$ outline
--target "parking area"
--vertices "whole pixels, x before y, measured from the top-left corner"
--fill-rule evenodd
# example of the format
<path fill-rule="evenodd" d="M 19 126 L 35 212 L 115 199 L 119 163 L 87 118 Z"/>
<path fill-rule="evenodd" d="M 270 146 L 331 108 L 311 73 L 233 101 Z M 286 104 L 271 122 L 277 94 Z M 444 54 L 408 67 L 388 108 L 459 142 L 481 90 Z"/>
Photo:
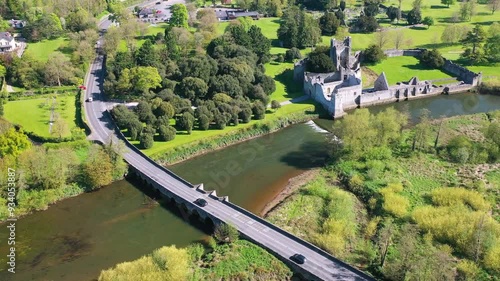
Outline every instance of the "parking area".
<path fill-rule="evenodd" d="M 154 16 L 140 17 L 139 18 L 140 21 L 151 23 L 163 22 L 168 21 L 168 20 L 171 16 L 171 12 L 170 10 L 172 5 L 177 4 L 186 4 L 186 0 L 158 0 L 147 5 L 143 7 L 147 9 L 152 9 L 156 11 L 156 13 Z"/>

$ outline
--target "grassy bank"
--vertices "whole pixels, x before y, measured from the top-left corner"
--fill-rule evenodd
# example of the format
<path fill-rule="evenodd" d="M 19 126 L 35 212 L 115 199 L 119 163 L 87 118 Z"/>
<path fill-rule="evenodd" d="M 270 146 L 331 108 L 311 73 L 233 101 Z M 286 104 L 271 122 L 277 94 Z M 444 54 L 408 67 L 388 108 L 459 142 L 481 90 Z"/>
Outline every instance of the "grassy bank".
<path fill-rule="evenodd" d="M 286 265 L 261 248 L 245 240 L 238 240 L 229 244 L 211 244 L 211 248 L 206 249 L 200 244 L 193 244 L 185 248 L 178 249 L 173 246 L 160 248 L 152 253 L 134 261 L 121 263 L 110 269 L 102 271 L 98 280 L 105 281 L 120 280 L 124 281 L 149 280 L 176 280 L 180 281 L 187 280 L 197 281 L 208 280 L 290 280 L 292 272 Z"/>

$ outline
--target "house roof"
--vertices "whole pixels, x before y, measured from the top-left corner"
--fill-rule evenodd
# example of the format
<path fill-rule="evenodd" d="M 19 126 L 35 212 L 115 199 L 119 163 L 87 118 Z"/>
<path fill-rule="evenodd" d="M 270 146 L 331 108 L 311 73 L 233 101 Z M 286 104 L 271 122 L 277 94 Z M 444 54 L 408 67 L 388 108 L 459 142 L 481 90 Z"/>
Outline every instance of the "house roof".
<path fill-rule="evenodd" d="M 139 15 L 146 15 L 155 14 L 155 9 L 149 8 L 145 8 L 139 11 Z"/>
<path fill-rule="evenodd" d="M 0 32 L 0 40 L 5 40 L 10 42 L 10 41 L 14 40 L 14 38 L 12 34 L 8 32 Z"/>
<path fill-rule="evenodd" d="M 216 10 L 215 13 L 217 18 L 221 19 L 222 18 L 227 18 L 227 12 L 224 10 Z"/>
<path fill-rule="evenodd" d="M 236 17 L 243 17 L 247 16 L 251 17 L 253 16 L 257 16 L 260 14 L 256 11 L 249 11 L 247 12 L 229 12 L 231 13 Z"/>

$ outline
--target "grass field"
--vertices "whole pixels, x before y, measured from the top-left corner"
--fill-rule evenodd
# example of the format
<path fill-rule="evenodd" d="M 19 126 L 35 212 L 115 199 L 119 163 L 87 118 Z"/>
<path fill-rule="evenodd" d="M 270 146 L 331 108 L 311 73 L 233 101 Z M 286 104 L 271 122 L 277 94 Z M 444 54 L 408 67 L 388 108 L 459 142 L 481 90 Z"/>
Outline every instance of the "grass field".
<path fill-rule="evenodd" d="M 61 37 L 56 39 L 50 40 L 44 40 L 40 42 L 34 43 L 28 43 L 26 53 L 39 60 L 44 62 L 48 60 L 49 55 L 61 48 L 64 48 L 68 43 L 68 39 Z"/>
<path fill-rule="evenodd" d="M 44 98 L 24 100 L 15 101 L 11 101 L 5 104 L 5 117 L 9 122 L 20 125 L 25 131 L 34 133 L 37 135 L 44 137 L 51 137 L 49 130 L 49 124 L 52 101 L 52 95 L 44 95 Z M 76 127 L 75 118 L 75 111 L 76 113 L 75 103 L 76 95 L 56 95 L 56 107 L 55 111 L 66 121 L 69 129 Z M 68 129 L 68 133 L 66 136 L 70 135 Z"/>
<path fill-rule="evenodd" d="M 440 70 L 436 69 L 428 69 L 423 67 L 419 62 L 417 58 L 413 57 L 391 57 L 393 58 L 388 58 L 380 63 L 373 66 L 369 66 L 369 68 L 379 75 L 383 72 L 385 72 L 388 81 L 390 85 L 394 85 L 398 82 L 406 82 L 410 79 L 415 76 L 420 80 L 430 80 L 444 78 L 450 78 L 451 76 L 444 72 Z"/>

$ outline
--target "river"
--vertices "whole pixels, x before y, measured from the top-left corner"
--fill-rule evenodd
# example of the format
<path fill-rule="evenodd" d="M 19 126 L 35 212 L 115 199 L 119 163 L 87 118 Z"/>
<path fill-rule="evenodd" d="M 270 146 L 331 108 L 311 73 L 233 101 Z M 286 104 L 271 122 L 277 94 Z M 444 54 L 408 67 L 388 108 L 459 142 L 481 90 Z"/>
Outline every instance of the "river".
<path fill-rule="evenodd" d="M 65 200 L 52 206 L 47 210 L 24 217 L 17 222 L 16 245 L 17 254 L 16 275 L 6 272 L 5 256 L 7 252 L 7 230 L 4 224 L 0 226 L 0 280 L 94 280 L 101 270 L 117 263 L 135 259 L 161 246 L 174 244 L 181 247 L 207 237 L 200 226 L 196 227 L 182 220 L 175 210 L 157 204 L 141 191 L 139 186 L 126 181 L 118 181 L 96 192 L 89 193 Z M 226 195 L 233 202 L 257 214 L 286 184 L 288 179 L 310 168 L 321 166 L 325 159 L 326 153 L 325 137 L 312 123 L 294 125 L 274 133 L 203 155 L 170 167 L 176 173 L 193 183 L 203 182 L 206 190 L 215 189 L 219 196 Z M 474 113 L 500 109 L 500 96 L 461 95 L 442 96 L 375 107 L 370 109 L 374 113 L 392 105 L 399 109 L 407 108 L 413 119 L 417 117 L 421 108 L 428 108 L 434 117 Z M 315 120 L 320 126 L 330 129 L 332 120 Z"/>

